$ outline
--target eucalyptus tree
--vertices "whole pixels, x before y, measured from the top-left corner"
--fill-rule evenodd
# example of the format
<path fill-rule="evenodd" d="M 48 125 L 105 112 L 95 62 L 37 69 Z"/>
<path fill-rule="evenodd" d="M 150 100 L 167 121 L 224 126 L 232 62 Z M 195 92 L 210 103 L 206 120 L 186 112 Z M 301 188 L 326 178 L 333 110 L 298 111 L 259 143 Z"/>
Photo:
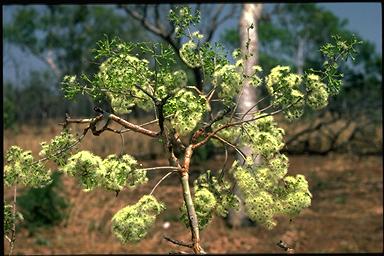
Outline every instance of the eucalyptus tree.
<path fill-rule="evenodd" d="M 318 112 L 307 111 L 300 125 L 300 129 L 294 129 L 295 124 L 287 134 L 287 150 L 291 153 L 298 153 L 302 152 L 326 154 L 331 151 L 345 151 L 357 153 L 381 152 L 382 143 L 373 145 L 370 139 L 375 134 L 375 129 L 381 124 L 381 108 L 382 104 L 381 93 L 382 76 L 380 70 L 382 66 L 382 59 L 371 42 L 364 41 L 359 47 L 360 54 L 354 62 L 343 63 L 340 68 L 346 74 L 343 80 L 343 92 L 330 100 L 329 106 Z M 347 20 L 339 18 L 330 11 L 316 4 L 310 3 L 302 4 L 276 4 L 269 9 L 265 8 L 259 21 L 260 60 L 266 73 L 278 64 L 291 66 L 299 74 L 310 68 L 320 68 L 325 60 L 318 48 L 326 41 L 331 40 L 332 35 L 337 34 L 347 39 L 355 37 L 362 40 L 359 36 L 347 28 Z M 239 47 L 240 40 L 236 27 L 228 30 L 221 37 L 229 49 Z M 311 137 L 328 142 L 322 145 L 313 144 Z M 340 141 L 342 134 L 347 136 L 344 141 Z M 341 121 L 345 122 L 338 126 L 334 124 Z M 267 95 L 267 91 L 263 90 L 263 95 Z"/>

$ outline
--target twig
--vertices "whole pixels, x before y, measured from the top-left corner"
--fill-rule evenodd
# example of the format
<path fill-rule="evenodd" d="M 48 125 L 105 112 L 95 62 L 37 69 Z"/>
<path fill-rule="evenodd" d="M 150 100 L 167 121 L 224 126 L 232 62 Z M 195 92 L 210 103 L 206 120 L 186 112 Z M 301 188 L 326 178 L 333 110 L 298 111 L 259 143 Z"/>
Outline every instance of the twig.
<path fill-rule="evenodd" d="M 160 184 L 160 183 L 173 173 L 176 171 L 172 171 L 170 172 L 169 172 L 160 179 L 156 184 L 151 191 L 149 195 L 152 195 L 155 190 Z"/>
<path fill-rule="evenodd" d="M 149 97 L 150 97 L 155 104 L 157 101 L 157 99 L 151 94 L 139 85 L 137 84 L 133 85 L 138 89 L 140 90 Z"/>
<path fill-rule="evenodd" d="M 129 129 L 142 134 L 152 137 L 158 137 L 159 133 L 143 128 L 142 127 L 129 122 L 113 114 L 109 114 L 109 118 L 117 123 L 118 123 L 126 128 L 130 128 Z"/>
<path fill-rule="evenodd" d="M 184 170 L 180 167 L 170 166 L 161 166 L 157 167 L 143 168 L 137 169 L 139 170 L 146 171 L 163 170 L 169 170 L 178 171 L 182 171 Z"/>
<path fill-rule="evenodd" d="M 137 126 L 143 127 L 148 125 L 153 124 L 158 122 L 158 119 L 155 119 L 153 120 L 143 124 Z M 132 131 L 131 129 L 124 129 L 126 130 L 121 130 L 121 133 L 124 133 Z M 164 119 L 167 119 L 173 116 L 173 114 L 171 115 L 167 115 L 169 116 L 164 117 Z"/>
<path fill-rule="evenodd" d="M 175 254 L 189 254 L 187 252 L 181 251 L 170 251 L 169 253 L 170 255 Z"/>
<path fill-rule="evenodd" d="M 225 160 L 223 166 L 219 175 L 219 179 L 218 177 L 219 182 L 221 182 L 223 178 L 224 174 L 224 172 L 228 159 L 228 152 L 226 144 L 225 146 Z"/>
<path fill-rule="evenodd" d="M 269 97 L 269 95 L 268 95 L 264 97 L 259 100 L 250 108 L 244 113 L 239 113 L 237 114 L 242 114 L 241 120 L 243 120 L 248 113 L 254 108 L 257 107 L 258 104 Z"/>
<path fill-rule="evenodd" d="M 236 146 L 222 138 L 216 135 L 213 135 L 213 139 L 214 138 L 229 146 L 233 148 L 241 155 L 244 160 L 246 159 L 246 155 Z"/>
<path fill-rule="evenodd" d="M 276 245 L 281 248 L 285 250 L 288 254 L 292 254 L 294 253 L 294 249 L 291 248 L 287 245 L 288 244 L 280 240 Z"/>
<path fill-rule="evenodd" d="M 121 131 L 123 127 L 124 126 L 121 126 L 120 133 L 119 132 L 121 139 L 121 149 L 120 156 L 122 156 L 124 152 L 124 148 L 125 142 L 123 134 L 122 135 Z"/>
<path fill-rule="evenodd" d="M 6 235 L 4 237 L 9 241 L 7 242 L 11 243 L 11 239 Z"/>
<path fill-rule="evenodd" d="M 12 213 L 13 217 L 13 221 L 11 233 L 10 246 L 10 250 L 9 255 L 12 255 L 13 253 L 14 246 L 15 242 L 16 230 L 16 206 L 17 192 L 17 188 L 15 184 L 14 188 L 13 203 L 13 209 Z"/>
<path fill-rule="evenodd" d="M 275 111 L 270 113 L 266 113 L 264 114 L 248 120 L 243 120 L 227 124 L 222 126 L 218 128 L 214 131 L 208 134 L 206 138 L 201 141 L 197 143 L 192 145 L 192 148 L 195 149 L 203 145 L 208 142 L 208 140 L 222 130 L 233 126 L 242 125 L 243 123 L 247 123 L 252 122 L 257 120 L 268 116 L 272 116 L 282 112 L 283 111 L 289 108 L 298 102 L 301 98 L 300 99 L 286 107 Z"/>
<path fill-rule="evenodd" d="M 189 248 L 193 248 L 193 245 L 185 242 L 170 238 L 171 237 L 163 236 L 165 240 L 166 240 L 177 245 L 182 246 Z"/>
<path fill-rule="evenodd" d="M 48 158 L 48 156 L 35 161 L 35 162 L 32 163 L 32 165 L 38 163 L 38 162 L 42 162 L 50 159 L 51 158 L 61 154 L 66 151 L 70 150 L 71 149 L 81 142 L 82 140 L 85 136 L 90 127 L 86 127 L 88 128 L 84 129 L 83 133 L 77 140 L 77 141 L 67 147 L 64 148 L 51 155 Z"/>

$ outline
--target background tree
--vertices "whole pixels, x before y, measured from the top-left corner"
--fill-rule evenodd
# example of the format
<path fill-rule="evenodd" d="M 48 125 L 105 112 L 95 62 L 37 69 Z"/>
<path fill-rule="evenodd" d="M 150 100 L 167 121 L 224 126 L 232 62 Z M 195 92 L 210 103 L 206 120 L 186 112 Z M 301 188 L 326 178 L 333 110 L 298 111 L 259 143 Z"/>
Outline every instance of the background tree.
<path fill-rule="evenodd" d="M 251 69 L 260 62 L 258 62 L 259 51 L 258 28 L 262 10 L 262 4 L 243 4 L 241 15 L 239 21 L 240 49 L 242 55 L 245 56 L 244 67 L 244 72 L 248 77 L 255 71 Z M 239 115 L 246 113 L 249 108 L 253 107 L 253 110 L 257 111 L 258 89 L 251 85 L 250 79 L 244 79 L 242 90 L 239 95 L 237 101 L 238 106 L 236 110 Z M 245 213 L 244 207 L 241 205 L 239 211 L 230 210 L 228 217 L 229 224 L 233 227 L 239 227 L 244 224 L 245 224 L 248 219 Z M 246 156 L 251 156 L 252 151 L 250 147 L 240 148 Z M 238 186 L 235 184 L 235 195 L 241 196 Z M 244 120 L 248 120 L 252 118 L 252 114 L 245 114 Z M 256 165 L 260 165 L 260 157 L 254 160 Z M 238 160 L 240 163 L 244 161 L 242 157 L 238 154 Z"/>
<path fill-rule="evenodd" d="M 83 73 L 87 75 L 97 71 L 98 65 L 89 61 L 91 54 L 90 50 L 94 47 L 95 42 L 106 37 L 111 38 L 118 35 L 124 40 L 144 40 L 145 36 L 138 27 L 135 21 L 127 22 L 126 16 L 121 14 L 112 6 L 72 5 L 49 5 L 47 6 L 21 6 L 14 9 L 14 14 L 11 20 L 3 25 L 4 37 L 4 42 L 15 46 L 32 55 L 44 63 L 50 69 L 49 82 L 44 83 L 48 88 L 45 92 L 51 96 L 44 98 L 54 98 L 58 95 L 62 96 L 59 85 L 64 75 L 70 73 L 79 75 Z M 45 110 L 38 107 L 32 112 L 19 112 L 17 120 L 31 120 L 36 116 L 46 112 L 49 117 L 59 117 L 66 112 L 81 114 L 90 114 L 93 107 L 90 97 L 79 96 L 79 100 L 75 102 L 64 101 L 58 105 L 55 100 L 45 104 Z M 18 81 L 25 86 L 17 86 L 22 88 L 24 96 L 29 92 L 21 87 L 28 87 L 29 76 L 26 80 Z M 45 74 L 35 72 L 32 78 L 43 80 L 48 78 Z M 58 109 L 58 112 L 52 111 L 47 113 L 46 109 Z M 32 102 L 24 101 L 25 105 L 32 106 Z"/>
<path fill-rule="evenodd" d="M 381 85 L 382 79 L 380 71 L 382 67 L 382 58 L 376 51 L 372 43 L 365 41 L 359 48 L 361 55 L 357 56 L 357 61 L 343 64 L 341 68 L 347 74 L 344 81 L 343 93 L 330 100 L 330 103 L 326 109 L 316 113 L 308 113 L 304 115 L 305 125 L 301 123 L 299 128 L 291 124 L 284 124 L 291 127 L 287 134 L 287 151 L 291 153 L 300 153 L 305 152 L 323 154 L 333 151 L 347 151 L 357 153 L 381 153 L 382 144 L 381 140 L 370 143 L 367 138 L 375 137 L 378 132 L 374 130 L 381 124 L 381 112 L 382 100 L 380 96 L 382 91 Z M 352 38 L 354 33 L 346 28 L 347 20 L 341 20 L 329 11 L 315 4 L 277 4 L 270 11 L 264 10 L 259 27 L 260 43 L 260 62 L 267 71 L 279 63 L 293 66 L 298 73 L 310 67 L 320 68 L 324 59 L 317 50 L 323 40 L 330 41 L 332 35 L 337 34 L 347 38 Z M 229 29 L 223 34 L 223 38 L 227 45 L 234 48 L 238 47 L 240 40 L 235 29 Z"/>
<path fill-rule="evenodd" d="M 92 74 L 98 68 L 97 63 L 89 62 L 91 54 L 89 50 L 93 47 L 95 42 L 105 37 L 111 38 L 118 36 L 124 40 L 138 41 L 147 39 L 163 41 L 170 44 L 177 54 L 181 44 L 181 40 L 175 37 L 174 28 L 167 18 L 168 13 L 173 4 L 155 5 L 109 5 L 105 6 L 91 5 L 63 5 L 41 6 L 29 6 L 17 7 L 14 11 L 15 13 L 10 21 L 3 25 L 4 37 L 5 44 L 11 44 L 32 55 L 47 65 L 53 76 L 51 81 L 55 88 L 49 89 L 52 93 L 56 94 L 59 82 L 65 74 Z M 216 32 L 218 26 L 235 15 L 238 6 L 234 5 L 227 11 L 223 10 L 225 5 L 205 5 L 201 11 L 201 4 L 196 4 L 194 10 L 203 12 L 202 30 L 207 36 L 203 41 L 211 41 Z M 49 108 L 59 108 L 61 114 L 65 112 L 80 114 L 91 114 L 90 109 L 94 108 L 92 101 L 86 96 L 77 96 L 80 98 L 75 102 L 64 101 L 64 106 L 61 102 L 59 106 L 50 104 Z M 191 68 L 187 75 L 201 87 L 202 73 L 196 69 Z M 24 121 L 33 119 L 26 113 L 21 113 L 28 119 L 22 119 L 19 113 L 15 121 Z M 55 112 L 50 112 L 48 117 L 61 117 Z M 187 67 L 178 57 L 177 64 Z M 19 83 L 28 86 L 26 81 L 20 79 Z M 88 112 L 75 112 L 81 109 Z M 146 30 L 139 28 L 142 24 Z M 35 112 L 33 116 L 40 114 Z M 82 61 L 77 61 L 79 57 Z"/>

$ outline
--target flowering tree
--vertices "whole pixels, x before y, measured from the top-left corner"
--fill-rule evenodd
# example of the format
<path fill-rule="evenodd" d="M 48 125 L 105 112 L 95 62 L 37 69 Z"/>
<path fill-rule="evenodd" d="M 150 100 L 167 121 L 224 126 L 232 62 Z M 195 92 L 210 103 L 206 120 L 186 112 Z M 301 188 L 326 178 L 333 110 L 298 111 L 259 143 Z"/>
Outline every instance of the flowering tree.
<path fill-rule="evenodd" d="M 17 146 L 12 146 L 5 155 L 4 181 L 7 186 L 19 184 L 34 187 L 46 186 L 51 180 L 51 173 L 43 163 L 48 160 L 55 162 L 59 171 L 77 178 L 86 192 L 98 187 L 117 192 L 127 187 L 131 190 L 147 181 L 146 172 L 156 170 L 170 170 L 150 192 L 133 205 L 129 205 L 117 212 L 112 219 L 112 232 L 122 243 L 139 241 L 148 233 L 157 216 L 166 208 L 154 195 L 155 189 L 164 179 L 175 173 L 179 174 L 184 202 L 180 209 L 180 219 L 191 230 L 192 238 L 190 243 L 167 238 L 170 242 L 192 249 L 194 253 L 203 253 L 199 231 L 205 228 L 215 214 L 226 216 L 229 210 L 243 204 L 250 219 L 269 229 L 276 225 L 275 216 L 280 215 L 297 216 L 302 209 L 310 206 L 312 197 L 304 175 L 287 176 L 288 158 L 279 152 L 284 145 L 283 138 L 284 132 L 274 120 L 274 116 L 281 113 L 290 120 L 299 118 L 306 107 L 320 109 L 325 107 L 329 96 L 339 92 L 343 77 L 337 70 L 339 61 L 345 60 L 355 52 L 356 39 L 348 43 L 335 36 L 335 43 L 328 43 L 321 48 L 326 59 L 322 70 L 308 70 L 302 75 L 292 73 L 288 66 L 277 66 L 263 78 L 261 66 L 252 66 L 252 72 L 245 72 L 243 63 L 253 53 L 244 53 L 239 50 L 232 52 L 235 63 L 231 63 L 222 45 L 201 42 L 203 35 L 197 31 L 191 32 L 193 25 L 199 21 L 199 13 L 192 14 L 189 8 L 183 7 L 170 11 L 169 18 L 175 26 L 175 35 L 185 41 L 179 50 L 179 56 L 188 67 L 201 69 L 204 86 L 201 90 L 188 83 L 186 72 L 173 66 L 176 56 L 171 46 L 155 43 L 138 43 L 124 42 L 118 39 L 100 41 L 95 52 L 95 58 L 100 61 L 99 72 L 92 77 L 66 76 L 62 84 L 65 96 L 70 99 L 79 94 L 90 94 L 96 101 L 109 98 L 114 114 L 98 107 L 94 109 L 97 115 L 91 118 L 77 119 L 66 115 L 63 132 L 47 143 L 41 143 L 40 159 L 34 161 L 31 151 L 25 151 Z M 129 130 L 162 141 L 170 165 L 143 169 L 131 155 L 109 155 L 104 159 L 87 151 L 77 152 L 76 147 L 89 131 L 96 136 L 106 131 L 120 134 Z M 195 150 L 205 145 L 210 139 L 218 146 L 223 145 L 233 148 L 245 159 L 241 165 L 236 160 L 228 171 L 221 169 L 216 176 L 209 169 L 193 182 L 193 196 L 189 183 L 191 159 Z M 243 114 L 237 111 L 239 102 L 233 100 L 244 84 L 267 87 L 268 96 L 259 100 Z M 128 114 L 133 106 L 156 113 L 156 120 L 138 126 L 118 116 Z M 12 205 L 5 206 L 5 237 L 11 242 L 11 254 L 13 249 L 16 219 L 21 216 L 15 211 L 16 196 Z M 88 124 L 79 138 L 70 133 L 69 124 Z M 227 178 L 230 173 L 234 177 L 244 198 L 242 202 L 233 192 L 231 183 Z M 248 145 L 252 153 L 246 157 L 240 148 Z M 117 130 L 110 127 L 111 123 L 117 123 L 127 129 Z M 262 109 L 257 108 L 259 103 L 269 100 L 270 104 Z M 158 130 L 147 129 L 147 124 L 158 124 Z M 255 167 L 254 162 L 257 157 L 263 160 Z M 142 59 L 138 56 L 150 56 Z"/>

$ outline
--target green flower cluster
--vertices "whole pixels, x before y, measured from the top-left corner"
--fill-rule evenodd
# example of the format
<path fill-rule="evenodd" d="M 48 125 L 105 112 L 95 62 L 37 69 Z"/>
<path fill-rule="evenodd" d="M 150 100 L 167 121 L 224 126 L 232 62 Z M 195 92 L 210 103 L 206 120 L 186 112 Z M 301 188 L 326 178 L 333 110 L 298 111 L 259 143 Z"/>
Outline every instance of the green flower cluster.
<path fill-rule="evenodd" d="M 285 156 L 279 155 L 275 158 L 270 160 L 269 164 L 262 165 L 255 168 L 253 164 L 247 164 L 240 166 L 235 162 L 233 166 L 233 173 L 239 187 L 244 196 L 244 202 L 247 214 L 251 219 L 269 229 L 272 229 L 276 224 L 274 217 L 277 215 L 286 215 L 293 217 L 299 214 L 302 209 L 310 206 L 312 197 L 308 189 L 308 184 L 303 175 L 298 175 L 295 177 L 288 176 L 283 178 L 287 172 L 288 162 Z"/>
<path fill-rule="evenodd" d="M 51 170 L 46 170 L 44 165 L 40 161 L 35 161 L 32 155 L 32 151 L 23 151 L 20 147 L 16 146 L 11 146 L 7 152 L 5 158 L 4 177 L 4 181 L 7 186 L 10 186 L 18 184 L 22 184 L 26 186 L 33 187 L 43 187 L 51 182 Z"/>
<path fill-rule="evenodd" d="M 119 191 L 126 185 L 132 188 L 147 181 L 146 175 L 146 171 L 136 169 L 137 163 L 135 159 L 128 155 L 125 155 L 119 158 L 114 155 L 110 155 L 104 160 L 88 151 L 81 151 L 69 158 L 68 162 L 62 169 L 62 171 L 69 175 L 76 177 L 80 182 L 85 191 L 89 191 L 97 187 L 103 187 L 110 190 Z"/>
<path fill-rule="evenodd" d="M 306 103 L 312 108 L 316 110 L 318 110 L 324 108 L 328 103 L 328 97 L 329 95 L 325 84 L 321 82 L 321 80 L 319 76 L 314 74 L 308 74 L 306 78 L 306 82 L 307 94 Z"/>
<path fill-rule="evenodd" d="M 187 34 L 185 32 L 188 28 L 188 27 L 199 22 L 200 20 L 200 14 L 197 10 L 193 15 L 191 12 L 191 8 L 189 7 L 183 6 L 185 7 L 178 8 L 177 7 L 175 11 L 171 9 L 169 13 L 169 20 L 174 24 L 175 28 L 176 37 L 181 37 Z"/>
<path fill-rule="evenodd" d="M 116 95 L 111 93 L 107 93 L 107 94 L 109 97 L 112 109 L 114 110 L 114 112 L 120 115 L 127 114 L 131 112 L 131 108 L 136 104 L 134 102 L 130 101 L 130 99 L 122 95 Z"/>
<path fill-rule="evenodd" d="M 290 73 L 290 67 L 286 66 L 282 66 L 278 65 L 271 70 L 269 75 L 266 78 L 266 86 L 269 93 L 272 97 L 272 104 L 284 108 L 288 108 L 284 113 L 288 119 L 294 119 L 299 118 L 303 114 L 304 106 L 303 102 L 304 96 L 299 87 L 302 82 L 302 76 L 295 74 Z"/>
<path fill-rule="evenodd" d="M 219 97 L 224 100 L 228 103 L 232 102 L 234 96 L 240 92 L 241 87 L 243 79 L 241 75 L 238 70 L 238 66 L 234 65 L 227 64 L 222 66 L 221 65 L 217 66 L 215 71 L 213 74 L 213 78 L 212 82 L 214 86 L 218 86 L 220 89 L 219 93 Z"/>
<path fill-rule="evenodd" d="M 145 89 L 150 91 L 151 79 L 153 73 L 149 68 L 149 62 L 145 59 L 140 59 L 126 52 L 122 51 L 120 53 L 113 56 L 104 61 L 100 66 L 100 70 L 96 76 L 96 80 L 100 88 L 103 88 L 108 91 L 108 96 L 110 97 L 112 106 L 116 108 L 120 113 L 127 112 L 126 108 L 132 107 L 132 103 L 145 110 L 152 107 L 151 100 L 144 92 L 134 86 L 138 85 Z"/>
<path fill-rule="evenodd" d="M 102 163 L 102 159 L 98 156 L 95 155 L 88 151 L 80 151 L 68 159 L 68 163 L 63 167 L 62 166 L 62 171 L 68 175 L 76 177 L 82 185 L 85 191 L 89 191 L 95 188 L 101 184 L 103 179 L 104 169 Z"/>
<path fill-rule="evenodd" d="M 206 188 L 202 188 L 195 191 L 193 202 L 198 221 L 198 226 L 200 230 L 204 229 L 213 217 L 213 212 L 217 204 L 216 198 L 213 193 Z M 189 228 L 189 221 L 186 206 L 184 202 L 180 210 L 181 214 L 179 219 Z"/>
<path fill-rule="evenodd" d="M 201 66 L 201 59 L 199 55 L 199 51 L 197 47 L 197 44 L 191 40 L 183 44 L 179 51 L 180 56 L 183 61 L 191 68 L 197 68 Z"/>
<path fill-rule="evenodd" d="M 75 143 L 77 142 L 76 138 L 70 133 L 66 130 L 65 130 L 51 140 L 49 144 L 48 145 L 45 141 L 41 143 L 42 149 L 39 154 L 40 156 L 45 157 L 53 161 L 60 166 L 62 166 L 66 164 L 67 160 L 70 156 L 70 150 L 66 150 Z"/>
<path fill-rule="evenodd" d="M 216 213 L 223 217 L 227 216 L 229 208 L 238 208 L 239 204 L 239 200 L 237 196 L 231 192 L 231 185 L 228 181 L 222 180 L 219 181 L 216 177 L 212 175 L 210 169 L 203 174 L 198 177 L 194 182 L 194 190 L 196 191 L 200 190 L 204 188 L 208 189 L 214 196 L 216 199 L 217 204 L 215 209 Z"/>
<path fill-rule="evenodd" d="M 78 94 L 83 92 L 83 88 L 80 85 L 77 79 L 77 76 L 75 75 L 71 76 L 67 75 L 65 75 L 61 84 L 62 85 L 62 89 L 64 93 L 65 98 L 70 99 L 70 100 L 74 98 Z"/>
<path fill-rule="evenodd" d="M 172 125 L 180 135 L 185 135 L 192 131 L 201 119 L 203 115 L 206 111 L 208 107 L 206 100 L 203 96 L 195 95 L 195 93 L 191 91 L 185 89 L 181 89 L 170 99 L 167 102 L 164 106 L 165 115 L 169 115 L 173 114 L 171 121 Z"/>
<path fill-rule="evenodd" d="M 199 48 L 200 52 L 202 67 L 201 68 L 204 73 L 204 76 L 205 82 L 209 82 L 212 78 L 215 71 L 217 67 L 222 66 L 229 64 L 229 62 L 227 58 L 226 52 L 223 46 L 220 44 L 216 42 L 216 43 L 212 45 L 212 44 L 208 42 L 203 42 L 205 43 L 200 43 L 201 47 Z"/>
<path fill-rule="evenodd" d="M 316 71 L 322 74 L 322 78 L 327 81 L 327 92 L 331 95 L 337 95 L 340 91 L 343 81 L 342 82 L 343 74 L 338 72 L 339 63 L 337 62 L 340 60 L 346 61 L 349 57 L 354 61 L 354 56 L 356 52 L 355 46 L 362 43 L 362 41 L 358 41 L 354 35 L 349 41 L 342 40 L 341 37 L 336 35 L 337 36 L 332 36 L 334 42 L 323 45 L 320 50 L 326 59 L 323 64 L 324 71 Z"/>
<path fill-rule="evenodd" d="M 178 70 L 172 73 L 167 71 L 167 70 L 162 71 L 164 72 L 159 72 L 157 75 L 157 85 L 155 93 L 155 96 L 160 99 L 161 99 L 167 96 L 168 94 L 176 89 L 180 88 L 184 88 L 187 84 L 188 80 L 187 78 L 187 74 L 182 70 Z"/>
<path fill-rule="evenodd" d="M 245 145 L 249 145 L 252 149 L 255 154 L 259 154 L 266 158 L 272 157 L 274 153 L 277 152 L 283 148 L 284 144 L 283 140 L 284 130 L 278 127 L 272 116 L 267 116 L 256 120 L 243 126 L 247 130 L 242 136 L 242 141 Z M 257 117 L 257 114 L 254 116 Z"/>
<path fill-rule="evenodd" d="M 104 172 L 103 178 L 104 182 L 103 186 L 109 190 L 120 191 L 126 186 L 130 188 L 135 188 L 137 185 L 142 184 L 147 182 L 146 171 L 137 169 L 138 165 L 137 161 L 129 155 L 123 155 L 120 159 L 115 155 L 110 155 L 105 159 L 103 160 Z"/>
<path fill-rule="evenodd" d="M 201 175 L 195 180 L 194 185 L 194 189 L 195 193 L 193 202 L 194 202 L 195 209 L 198 220 L 199 229 L 201 230 L 205 228 L 212 218 L 215 211 L 218 214 L 223 217 L 227 216 L 229 208 L 238 208 L 239 204 L 239 200 L 237 196 L 232 193 L 230 187 L 230 183 L 226 181 L 219 182 L 216 177 L 212 176 L 210 170 Z M 188 228 L 189 222 L 187 214 L 187 209 L 184 203 L 180 209 L 181 213 L 180 219 Z"/>
<path fill-rule="evenodd" d="M 242 127 L 238 126 L 233 126 L 228 128 L 220 130 L 218 133 L 219 136 L 224 139 L 228 141 L 230 141 L 234 139 L 234 138 L 238 138 L 241 134 L 242 130 Z M 229 122 L 229 118 L 227 117 L 225 117 L 221 120 L 216 122 L 212 125 L 212 129 L 215 130 L 225 124 Z M 212 143 L 216 146 L 222 146 L 222 142 L 221 142 L 218 140 L 212 140 Z"/>
<path fill-rule="evenodd" d="M 157 216 L 165 209 L 164 205 L 156 200 L 156 198 L 150 195 L 144 195 L 136 204 L 128 206 L 120 210 L 113 216 L 112 221 L 112 231 L 115 236 L 123 243 L 132 242 L 136 242 L 140 240 L 147 235 L 148 231 L 153 225 Z"/>
<path fill-rule="evenodd" d="M 257 87 L 261 85 L 262 81 L 263 80 L 259 77 L 258 73 L 262 72 L 262 68 L 260 66 L 256 65 L 252 67 L 253 71 L 253 73 L 250 78 L 251 78 L 250 85 L 255 86 L 253 87 Z"/>
<path fill-rule="evenodd" d="M 20 212 L 16 211 L 15 217 L 14 219 L 13 212 L 13 206 L 10 204 L 6 204 L 8 203 L 4 202 L 4 235 L 6 235 L 10 233 L 12 229 L 14 221 L 23 220 L 23 216 Z"/>

